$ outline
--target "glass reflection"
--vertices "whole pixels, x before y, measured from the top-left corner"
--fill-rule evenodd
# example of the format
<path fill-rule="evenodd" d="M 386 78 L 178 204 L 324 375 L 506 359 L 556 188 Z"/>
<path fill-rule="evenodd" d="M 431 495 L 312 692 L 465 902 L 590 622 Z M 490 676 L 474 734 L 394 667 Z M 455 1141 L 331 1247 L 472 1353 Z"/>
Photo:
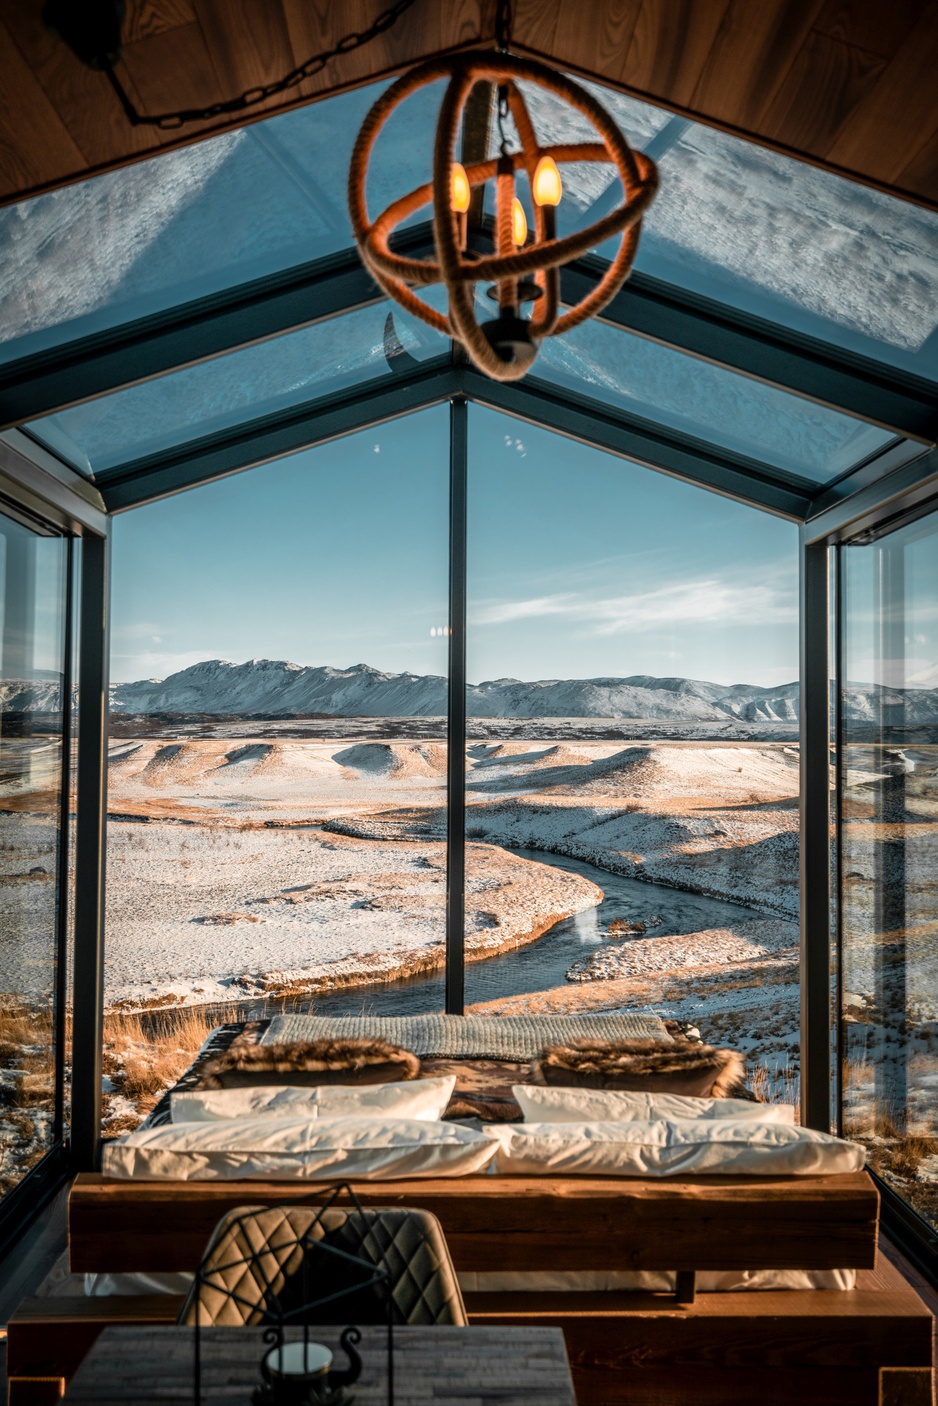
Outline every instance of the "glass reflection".
<path fill-rule="evenodd" d="M 706 1040 L 746 1051 L 752 1085 L 764 1096 L 792 1102 L 798 1082 L 798 820 L 797 533 L 793 524 L 473 405 L 469 425 L 466 976 L 467 1009 L 488 1015 L 648 1011 L 698 1030 Z"/>
<path fill-rule="evenodd" d="M 0 210 L 0 263 L 6 275 L 0 287 L 0 363 L 41 351 L 339 251 L 353 245 L 344 186 L 353 143 L 366 112 L 387 84 L 381 83 L 344 93 Z M 376 209 L 428 177 L 439 89 L 437 85 L 420 93 L 393 116 L 377 144 L 368 194 Z"/>
<path fill-rule="evenodd" d="M 872 1167 L 919 1213 L 938 1226 L 938 614 L 938 521 L 935 514 L 874 541 L 844 548 L 845 671 L 840 696 L 843 755 L 841 761 L 842 883 L 843 1119 L 845 1133 L 870 1144 Z"/>
<path fill-rule="evenodd" d="M 344 390 L 445 351 L 448 341 L 424 324 L 383 302 L 228 354 L 97 399 L 28 424 L 29 432 L 85 475 L 228 429 L 236 424 L 288 409 L 300 402 Z"/>
<path fill-rule="evenodd" d="M 0 819 L 0 1195 L 11 1191 L 52 1146 L 56 1136 L 55 1005 L 59 906 L 58 881 L 62 753 L 66 543 L 62 538 L 41 536 L 5 516 L 0 516 Z"/>
<path fill-rule="evenodd" d="M 606 404 L 610 401 L 636 415 L 814 482 L 829 482 L 895 441 L 893 434 L 725 369 L 595 320 L 543 344 L 533 374 L 556 381 Z"/>

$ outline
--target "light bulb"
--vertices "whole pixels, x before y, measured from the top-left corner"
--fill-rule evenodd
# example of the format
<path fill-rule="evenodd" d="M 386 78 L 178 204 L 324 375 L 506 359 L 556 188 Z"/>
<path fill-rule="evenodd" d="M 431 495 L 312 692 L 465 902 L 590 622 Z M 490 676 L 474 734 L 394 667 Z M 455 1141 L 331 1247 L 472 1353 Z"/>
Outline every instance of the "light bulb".
<path fill-rule="evenodd" d="M 560 203 L 563 188 L 559 169 L 551 156 L 542 156 L 536 167 L 533 184 L 533 193 L 536 203 L 541 206 L 555 206 Z"/>
<path fill-rule="evenodd" d="M 467 212 L 469 208 L 471 195 L 471 189 L 465 169 L 461 163 L 455 161 L 452 166 L 451 187 L 451 209 L 457 213 Z"/>
<path fill-rule="evenodd" d="M 513 242 L 518 246 L 524 245 L 528 230 L 526 216 L 522 205 L 519 199 L 515 197 L 512 204 L 512 234 Z"/>

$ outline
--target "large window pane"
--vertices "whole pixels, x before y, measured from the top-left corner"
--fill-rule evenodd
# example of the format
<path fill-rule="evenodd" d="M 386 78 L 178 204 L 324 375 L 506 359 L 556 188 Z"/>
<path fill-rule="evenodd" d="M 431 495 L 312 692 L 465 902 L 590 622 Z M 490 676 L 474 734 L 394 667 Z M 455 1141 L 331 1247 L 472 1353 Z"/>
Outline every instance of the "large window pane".
<path fill-rule="evenodd" d="M 364 115 L 387 83 L 346 93 L 64 188 L 0 211 L 0 263 L 6 275 L 0 287 L 0 362 L 25 356 L 350 247 L 353 241 L 347 209 L 346 180 L 351 151 Z M 441 84 L 418 94 L 390 119 L 376 146 L 367 193 L 376 211 L 407 189 L 428 179 Z"/>
<path fill-rule="evenodd" d="M 58 887 L 62 758 L 66 543 L 62 538 L 41 536 L 5 516 L 0 516 L 0 921 L 0 1195 L 12 1189 L 52 1146 L 56 1135 L 56 1066 L 55 1027 L 60 898 Z"/>
<path fill-rule="evenodd" d="M 706 297 L 932 380 L 938 380 L 938 214 L 713 128 L 693 122 L 595 84 L 586 83 L 635 146 L 659 163 L 660 191 L 644 220 L 635 269 Z M 560 236 L 587 226 L 619 204 L 622 191 L 610 165 L 564 166 L 564 196 L 557 213 Z M 532 115 L 543 141 L 565 142 L 591 139 L 587 122 L 556 99 L 528 86 Z M 599 252 L 610 257 L 619 243 L 611 239 Z"/>
<path fill-rule="evenodd" d="M 597 400 L 620 407 L 652 423 L 668 427 L 813 482 L 829 482 L 896 441 L 890 433 L 738 374 L 595 320 L 562 337 L 548 340 L 543 346 L 534 372 Z"/>
<path fill-rule="evenodd" d="M 872 1167 L 932 1225 L 938 1227 L 938 613 L 938 519 L 935 514 L 869 543 L 843 547 L 845 663 L 840 699 L 843 754 L 841 761 L 843 1078 L 842 1105 L 845 1134 L 870 1143 Z"/>
<path fill-rule="evenodd" d="M 101 473 L 117 465 L 231 428 L 239 423 L 289 409 L 299 403 L 342 391 L 382 376 L 389 378 L 401 361 L 424 360 L 444 352 L 449 345 L 443 337 L 400 311 L 392 315 L 384 302 L 261 343 L 97 399 L 28 424 L 30 433 L 83 473 Z"/>
<path fill-rule="evenodd" d="M 448 407 L 439 407 L 122 515 L 114 523 L 111 741 L 109 795 L 106 999 L 110 1129 L 132 1124 L 219 1018 L 242 1018 L 299 1006 L 321 1013 L 402 1013 L 442 1009 L 446 876 Z"/>
<path fill-rule="evenodd" d="M 793 1098 L 797 1084 L 798 972 L 797 531 L 790 523 L 475 406 L 470 413 L 467 885 L 467 1005 L 491 1013 L 630 1009 L 649 1010 L 697 1026 L 705 1039 L 745 1050 L 756 1085 L 779 1097 Z M 505 912 L 502 885 L 526 875 L 526 907 Z"/>

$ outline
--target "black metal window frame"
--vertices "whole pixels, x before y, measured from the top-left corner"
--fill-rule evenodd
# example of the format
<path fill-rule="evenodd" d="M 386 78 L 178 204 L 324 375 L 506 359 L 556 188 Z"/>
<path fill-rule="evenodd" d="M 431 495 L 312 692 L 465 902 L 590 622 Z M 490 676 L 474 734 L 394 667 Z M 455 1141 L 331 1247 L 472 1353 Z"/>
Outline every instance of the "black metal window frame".
<path fill-rule="evenodd" d="M 450 650 L 446 1005 L 453 1012 L 463 1009 L 464 778 L 460 765 L 465 728 L 466 513 L 469 403 L 486 406 L 799 523 L 801 544 L 801 784 L 802 1119 L 812 1127 L 834 1126 L 830 922 L 832 893 L 829 861 L 830 645 L 831 547 L 845 537 L 938 496 L 938 389 L 933 384 L 637 274 L 601 315 L 607 323 L 893 432 L 893 443 L 833 483 L 821 486 L 540 379 L 535 371 L 519 384 L 494 384 L 467 364 L 458 348 L 363 383 L 109 469 L 90 482 L 60 463 L 20 427 L 0 435 L 0 494 L 7 474 L 32 503 L 44 504 L 82 533 L 79 771 L 79 807 L 76 834 L 82 876 L 77 896 L 72 1145 L 72 1169 L 94 1168 L 100 1140 L 107 662 L 107 523 L 111 515 L 419 410 L 450 404 Z M 34 418 L 383 300 L 352 250 L 61 347 L 0 369 L 0 425 L 17 427 Z M 578 299 L 600 276 L 603 264 L 587 257 L 564 272 L 563 294 Z M 403 241 L 411 251 L 427 246 L 428 231 L 417 227 Z"/>
<path fill-rule="evenodd" d="M 96 698 L 106 698 L 106 656 L 89 645 L 86 575 L 98 575 L 93 555 L 96 544 L 107 554 L 108 515 L 94 504 L 94 491 L 70 482 L 67 472 L 48 473 L 47 468 L 20 453 L 14 445 L 0 439 L 0 510 L 41 535 L 60 537 L 66 544 L 64 600 L 63 695 L 69 700 L 73 685 L 80 684 L 78 725 L 64 708 L 62 736 L 62 781 L 59 806 L 53 1018 L 55 1066 L 55 1098 L 51 1145 L 47 1153 L 0 1202 L 0 1252 L 16 1239 L 34 1215 L 61 1186 L 73 1167 L 75 1125 L 82 1122 L 81 1100 L 95 1076 L 82 1068 L 82 1045 L 90 1045 L 93 1023 L 83 1020 L 74 1023 L 71 1052 L 67 1047 L 67 1008 L 86 1010 L 89 1004 L 80 990 L 89 953 L 103 951 L 103 925 L 90 928 L 77 903 L 69 920 L 70 899 L 69 884 L 71 834 L 74 826 L 76 872 L 92 850 L 103 852 L 103 824 L 94 825 L 88 810 L 87 787 L 81 784 L 89 762 L 87 715 Z M 76 757 L 79 793 L 77 813 L 72 821 L 73 731 L 79 740 Z M 71 1064 L 72 1094 L 70 1115 L 66 1116 L 66 1069 Z M 68 942 L 72 939 L 72 990 L 68 990 Z M 95 679 L 90 674 L 92 666 L 100 671 Z M 98 1071 L 96 1087 L 100 1090 L 101 1076 Z"/>

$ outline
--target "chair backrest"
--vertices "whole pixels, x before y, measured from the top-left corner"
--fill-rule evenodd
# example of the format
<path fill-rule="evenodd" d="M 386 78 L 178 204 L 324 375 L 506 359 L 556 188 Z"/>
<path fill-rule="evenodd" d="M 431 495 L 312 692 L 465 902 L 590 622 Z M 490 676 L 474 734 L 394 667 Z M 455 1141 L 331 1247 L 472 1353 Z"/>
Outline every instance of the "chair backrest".
<path fill-rule="evenodd" d="M 269 1207 L 240 1207 L 229 1212 L 214 1229 L 200 1266 L 201 1284 L 196 1279 L 178 1318 L 180 1324 L 195 1325 L 197 1308 L 201 1325 L 257 1325 L 269 1321 L 278 1309 L 296 1313 L 303 1304 L 337 1295 L 310 1316 L 317 1323 L 386 1323 L 389 1299 L 394 1323 L 416 1325 L 467 1325 L 468 1320 L 450 1254 L 438 1219 L 427 1211 L 395 1207 L 362 1209 L 284 1205 Z M 385 1269 L 388 1278 L 372 1285 L 361 1285 L 367 1275 L 360 1263 Z M 289 1321 L 303 1323 L 301 1313 Z M 317 1254 L 319 1243 L 328 1248 Z"/>

